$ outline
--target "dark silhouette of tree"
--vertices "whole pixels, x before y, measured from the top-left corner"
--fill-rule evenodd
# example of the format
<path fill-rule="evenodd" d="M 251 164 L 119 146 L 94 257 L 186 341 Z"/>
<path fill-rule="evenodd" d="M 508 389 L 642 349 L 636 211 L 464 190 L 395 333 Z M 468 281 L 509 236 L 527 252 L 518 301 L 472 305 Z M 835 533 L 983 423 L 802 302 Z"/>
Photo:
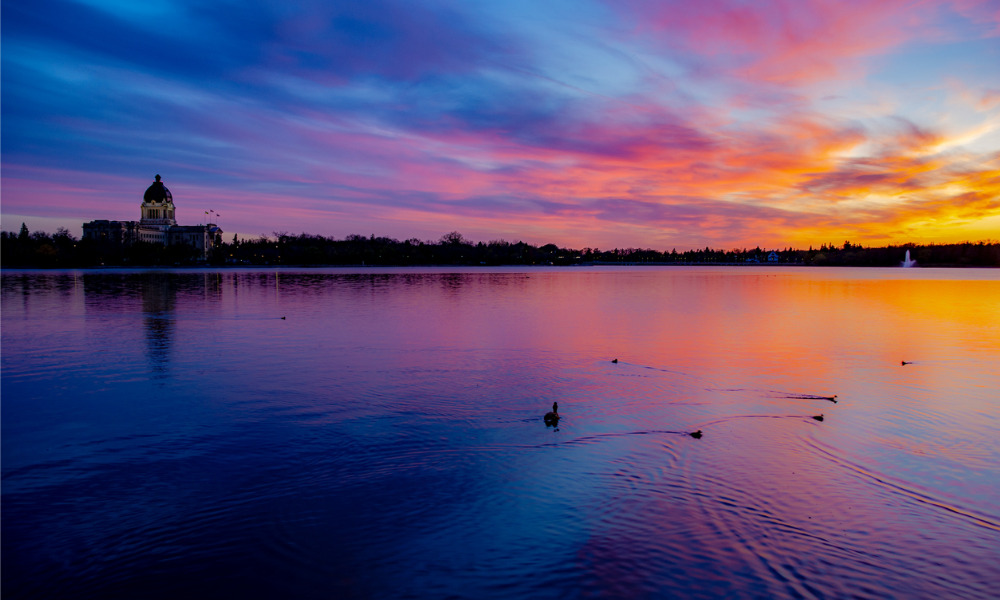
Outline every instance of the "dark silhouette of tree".
<path fill-rule="evenodd" d="M 351 234 L 342 239 L 306 234 L 292 235 L 286 232 L 274 232 L 272 236 L 240 240 L 236 235 L 229 245 L 218 238 L 208 261 L 215 265 L 528 265 L 632 264 L 688 264 L 727 265 L 768 264 L 769 251 L 761 248 L 718 250 L 707 247 L 697 250 L 661 252 L 653 249 L 619 248 L 605 251 L 587 246 L 581 251 L 550 244 L 539 246 L 499 239 L 475 244 L 454 230 L 434 242 L 411 238 L 401 242 L 392 238 Z M 128 246 L 89 239 L 77 240 L 64 228 L 51 235 L 44 232 L 30 232 L 23 223 L 19 233 L 0 232 L 0 263 L 4 267 L 74 267 L 108 265 L 144 266 L 202 264 L 193 247 L 138 243 Z M 990 241 L 939 245 L 906 245 L 869 248 L 846 241 L 841 248 L 824 243 L 820 248 L 775 250 L 779 264 L 822 266 L 898 266 L 908 249 L 921 266 L 1000 266 L 1000 242 Z"/>
<path fill-rule="evenodd" d="M 469 242 L 464 238 L 462 234 L 457 231 L 453 231 L 446 234 L 441 237 L 441 243 L 454 245 L 469 244 Z"/>

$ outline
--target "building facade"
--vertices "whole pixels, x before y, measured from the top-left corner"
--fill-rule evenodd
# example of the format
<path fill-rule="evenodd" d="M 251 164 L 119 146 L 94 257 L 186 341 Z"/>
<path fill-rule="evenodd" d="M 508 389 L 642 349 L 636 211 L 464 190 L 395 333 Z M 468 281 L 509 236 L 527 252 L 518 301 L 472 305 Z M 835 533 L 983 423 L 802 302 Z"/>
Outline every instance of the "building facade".
<path fill-rule="evenodd" d="M 177 225 L 175 218 L 175 208 L 171 193 L 162 182 L 160 175 L 156 175 L 155 180 L 144 193 L 140 209 L 141 217 L 139 221 L 120 221 L 96 220 L 83 224 L 83 238 L 127 247 L 139 242 L 167 245 L 187 245 L 193 247 L 200 258 L 205 260 L 219 241 L 223 232 L 216 224 L 211 223 L 204 225 Z"/>

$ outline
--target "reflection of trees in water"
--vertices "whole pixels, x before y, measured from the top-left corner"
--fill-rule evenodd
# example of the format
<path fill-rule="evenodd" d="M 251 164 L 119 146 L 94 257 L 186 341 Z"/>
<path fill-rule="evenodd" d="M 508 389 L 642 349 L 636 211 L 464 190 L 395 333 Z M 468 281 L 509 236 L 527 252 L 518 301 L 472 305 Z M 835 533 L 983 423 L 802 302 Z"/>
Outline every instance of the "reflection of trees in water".
<path fill-rule="evenodd" d="M 475 271 L 465 272 L 364 272 L 357 273 L 327 272 L 314 273 L 265 271 L 227 274 L 222 278 L 232 290 L 255 288 L 270 288 L 278 295 L 287 292 L 299 296 L 307 295 L 324 296 L 329 294 L 332 289 L 362 292 L 381 292 L 390 293 L 401 287 L 426 287 L 454 291 L 472 284 L 486 284 L 490 286 L 523 287 L 531 276 L 525 273 L 513 272 L 492 273 Z"/>
<path fill-rule="evenodd" d="M 153 374 L 162 376 L 166 374 L 172 342 L 174 323 L 173 315 L 176 297 L 176 290 L 168 276 L 160 274 L 148 274 L 141 277 L 140 282 L 144 331 L 147 349 L 147 355 Z"/>
<path fill-rule="evenodd" d="M 41 272 L 19 273 L 4 272 L 0 278 L 0 304 L 5 310 L 5 315 L 17 310 L 26 317 L 36 311 L 43 316 L 50 309 L 68 315 L 67 311 L 75 312 L 79 307 L 76 302 L 82 278 L 76 273 Z M 74 298 L 71 305 L 64 304 L 63 299 Z"/>

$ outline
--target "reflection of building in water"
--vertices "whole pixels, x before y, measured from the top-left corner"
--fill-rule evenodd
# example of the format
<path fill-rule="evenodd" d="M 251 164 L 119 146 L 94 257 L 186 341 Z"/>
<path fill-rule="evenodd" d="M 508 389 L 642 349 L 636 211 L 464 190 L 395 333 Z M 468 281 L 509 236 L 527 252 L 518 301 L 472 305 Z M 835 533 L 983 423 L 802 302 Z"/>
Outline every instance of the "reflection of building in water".
<path fill-rule="evenodd" d="M 84 309 L 88 319 L 93 319 L 92 324 L 103 331 L 121 326 L 121 350 L 144 348 L 144 355 L 149 365 L 149 371 L 156 378 L 165 377 L 172 365 L 171 354 L 174 346 L 176 305 L 178 296 L 178 289 L 175 274 L 155 272 L 123 273 L 116 272 L 96 272 L 83 275 Z M 204 276 L 197 274 L 198 281 Z"/>
<path fill-rule="evenodd" d="M 154 373 L 163 374 L 169 364 L 169 354 L 172 342 L 174 323 L 173 315 L 176 291 L 170 280 L 167 276 L 155 274 L 143 277 L 140 284 L 144 330 L 150 367 Z"/>
<path fill-rule="evenodd" d="M 222 231 L 217 225 L 210 223 L 206 225 L 177 225 L 175 218 L 175 208 L 171 193 L 162 182 L 160 175 L 156 175 L 155 180 L 145 192 L 141 206 L 141 221 L 120 221 L 96 220 L 83 224 L 83 238 L 97 241 L 108 242 L 126 247 L 136 242 L 145 242 L 162 244 L 166 246 L 177 245 L 188 245 L 194 247 L 202 259 L 206 259 L 215 244 L 220 242 Z"/>

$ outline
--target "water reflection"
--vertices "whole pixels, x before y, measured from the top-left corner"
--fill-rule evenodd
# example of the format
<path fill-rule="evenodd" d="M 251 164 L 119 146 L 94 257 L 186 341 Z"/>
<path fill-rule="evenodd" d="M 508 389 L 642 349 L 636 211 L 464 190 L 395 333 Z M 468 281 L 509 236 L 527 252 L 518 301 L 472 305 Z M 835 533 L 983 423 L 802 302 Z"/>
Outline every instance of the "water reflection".
<path fill-rule="evenodd" d="M 145 276 L 140 281 L 143 321 L 147 351 L 150 367 L 155 376 L 164 377 L 170 365 L 170 354 L 174 324 L 174 309 L 177 290 L 168 277 L 160 274 Z"/>
<path fill-rule="evenodd" d="M 553 597 L 940 597 L 989 596 L 999 579 L 1000 414 L 994 391 L 1000 387 L 1000 286 L 996 273 L 793 269 L 757 269 L 358 270 L 51 273 L 3 276 L 3 576 L 5 597 L 171 597 L 212 594 L 245 597 Z M 558 428 L 544 426 L 549 407 L 560 413 Z"/>

